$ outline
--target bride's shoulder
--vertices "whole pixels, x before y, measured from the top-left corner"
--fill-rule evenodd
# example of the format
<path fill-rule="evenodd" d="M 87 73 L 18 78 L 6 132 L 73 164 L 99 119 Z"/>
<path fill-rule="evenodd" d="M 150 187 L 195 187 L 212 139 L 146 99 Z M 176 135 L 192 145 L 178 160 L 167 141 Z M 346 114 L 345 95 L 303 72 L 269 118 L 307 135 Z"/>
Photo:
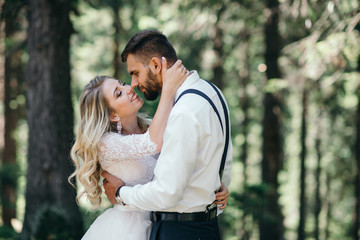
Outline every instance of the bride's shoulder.
<path fill-rule="evenodd" d="M 117 137 L 122 136 L 120 133 L 114 132 L 105 132 L 102 137 L 103 138 L 113 137 Z"/>
<path fill-rule="evenodd" d="M 124 136 L 120 134 L 115 132 L 107 132 L 105 133 L 104 133 L 100 140 L 100 144 L 106 144 L 111 142 L 117 139 L 120 139 Z"/>

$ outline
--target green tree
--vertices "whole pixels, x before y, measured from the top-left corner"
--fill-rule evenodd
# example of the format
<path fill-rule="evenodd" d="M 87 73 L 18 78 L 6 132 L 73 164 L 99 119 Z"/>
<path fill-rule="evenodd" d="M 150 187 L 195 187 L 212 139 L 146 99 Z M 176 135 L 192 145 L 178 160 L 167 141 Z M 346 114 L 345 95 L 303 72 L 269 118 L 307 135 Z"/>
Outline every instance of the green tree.
<path fill-rule="evenodd" d="M 271 239 L 283 240 L 283 218 L 279 204 L 279 195 L 278 190 L 279 186 L 278 177 L 279 172 L 282 168 L 283 158 L 282 143 L 283 145 L 282 124 L 282 101 L 280 93 L 266 92 L 264 99 L 263 137 L 262 181 L 268 185 L 268 191 L 266 195 L 267 203 L 264 208 L 262 217 L 260 221 L 260 240 Z M 269 12 L 264 29 L 265 33 L 265 63 L 267 68 L 266 74 L 268 82 L 281 78 L 280 68 L 278 63 L 281 47 L 281 39 L 278 28 L 279 22 L 279 16 L 280 12 L 278 0 L 266 0 L 266 7 Z"/>
<path fill-rule="evenodd" d="M 34 0 L 29 2 L 29 13 L 28 46 L 29 58 L 26 77 L 27 89 L 27 117 L 29 129 L 28 154 L 25 219 L 21 239 L 78 239 L 82 236 L 83 230 L 81 215 L 75 200 L 76 193 L 66 180 L 73 170 L 71 164 L 69 153 L 73 139 L 73 111 L 70 90 L 70 65 L 69 61 L 70 35 L 73 30 L 69 18 L 69 14 L 75 2 L 65 1 Z"/>

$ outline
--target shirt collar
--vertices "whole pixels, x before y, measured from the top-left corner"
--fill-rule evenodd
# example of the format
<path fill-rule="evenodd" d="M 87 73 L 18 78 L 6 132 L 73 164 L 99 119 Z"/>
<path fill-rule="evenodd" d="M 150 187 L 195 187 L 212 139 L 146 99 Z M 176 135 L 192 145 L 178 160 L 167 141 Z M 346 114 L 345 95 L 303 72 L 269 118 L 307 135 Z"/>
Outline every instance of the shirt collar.
<path fill-rule="evenodd" d="M 190 70 L 190 75 L 186 78 L 182 85 L 177 89 L 175 99 L 177 99 L 181 93 L 187 89 L 194 83 L 200 80 L 199 74 L 198 74 L 196 70 L 192 70 L 191 72 Z"/>

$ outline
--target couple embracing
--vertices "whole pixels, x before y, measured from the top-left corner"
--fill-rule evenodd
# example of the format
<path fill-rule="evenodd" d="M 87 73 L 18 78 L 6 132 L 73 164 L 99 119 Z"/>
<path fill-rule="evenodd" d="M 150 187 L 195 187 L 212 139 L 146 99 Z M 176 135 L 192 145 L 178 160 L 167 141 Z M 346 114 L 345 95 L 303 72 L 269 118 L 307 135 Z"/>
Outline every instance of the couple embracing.
<path fill-rule="evenodd" d="M 80 98 L 80 120 L 75 143 L 71 151 L 71 155 L 76 167 L 75 172 L 69 178 L 75 177 L 84 188 L 77 198 L 85 195 L 92 205 L 96 206 L 100 203 L 102 190 L 100 180 L 102 176 L 106 196 L 114 205 L 98 217 L 83 237 L 86 240 L 94 239 L 155 240 L 198 239 L 205 240 L 220 239 L 217 217 L 226 206 L 229 193 L 230 175 L 232 160 L 232 146 L 230 138 L 230 126 L 228 109 L 224 96 L 212 83 L 201 79 L 196 71 L 188 71 L 177 57 L 176 53 L 166 36 L 156 30 L 144 30 L 133 36 L 127 44 L 121 55 L 122 61 L 127 63 L 127 69 L 132 78 L 130 87 L 111 77 L 103 76 L 94 77 L 85 88 Z M 157 110 L 152 120 L 142 117 L 138 112 L 144 101 L 133 91 L 136 86 L 148 100 L 154 100 L 161 94 Z"/>

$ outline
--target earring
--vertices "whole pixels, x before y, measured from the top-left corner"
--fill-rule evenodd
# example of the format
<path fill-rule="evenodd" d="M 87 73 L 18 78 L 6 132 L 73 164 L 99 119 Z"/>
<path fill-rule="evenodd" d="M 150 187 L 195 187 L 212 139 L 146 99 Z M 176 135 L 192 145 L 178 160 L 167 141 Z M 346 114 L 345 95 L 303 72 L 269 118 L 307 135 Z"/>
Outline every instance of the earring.
<path fill-rule="evenodd" d="M 117 120 L 117 129 L 119 134 L 121 134 L 122 126 L 120 119 L 120 117 L 116 117 L 115 120 L 116 122 Z"/>

